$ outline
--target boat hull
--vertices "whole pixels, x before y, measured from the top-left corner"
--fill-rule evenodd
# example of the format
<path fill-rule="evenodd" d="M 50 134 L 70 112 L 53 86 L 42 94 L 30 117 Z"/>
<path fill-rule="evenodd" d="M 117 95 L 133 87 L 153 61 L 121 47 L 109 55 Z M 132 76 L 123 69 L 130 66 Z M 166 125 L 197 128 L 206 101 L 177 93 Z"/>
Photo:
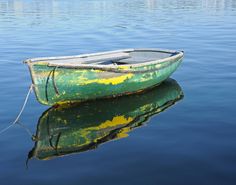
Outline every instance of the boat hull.
<path fill-rule="evenodd" d="M 114 97 L 138 92 L 157 85 L 169 77 L 178 67 L 182 61 L 182 57 L 178 58 L 173 59 L 160 63 L 155 63 L 155 61 L 148 65 L 132 67 L 132 69 L 130 66 L 128 70 L 126 66 L 119 65 L 115 70 L 87 68 L 75 68 L 59 67 L 49 66 L 44 63 L 28 63 L 29 66 L 36 96 L 39 102 L 45 105 L 51 105 L 74 102 L 92 100 L 100 98 Z"/>

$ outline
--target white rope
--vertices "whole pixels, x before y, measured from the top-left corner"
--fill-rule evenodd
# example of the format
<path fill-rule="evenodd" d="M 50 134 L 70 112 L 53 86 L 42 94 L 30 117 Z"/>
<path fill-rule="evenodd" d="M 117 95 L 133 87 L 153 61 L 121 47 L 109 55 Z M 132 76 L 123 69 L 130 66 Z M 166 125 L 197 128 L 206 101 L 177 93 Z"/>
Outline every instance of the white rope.
<path fill-rule="evenodd" d="M 26 131 L 26 132 L 29 136 L 34 138 L 34 136 L 30 129 L 19 121 L 18 120 L 17 125 L 18 125 Z"/>
<path fill-rule="evenodd" d="M 6 131 L 10 128 L 17 123 L 23 112 L 28 101 L 30 94 L 31 93 L 33 88 L 33 84 L 32 83 L 29 89 L 23 104 L 21 109 L 20 110 L 20 111 L 17 116 L 15 120 L 11 123 L 10 124 L 10 125 L 0 131 L 0 134 L 4 133 Z"/>

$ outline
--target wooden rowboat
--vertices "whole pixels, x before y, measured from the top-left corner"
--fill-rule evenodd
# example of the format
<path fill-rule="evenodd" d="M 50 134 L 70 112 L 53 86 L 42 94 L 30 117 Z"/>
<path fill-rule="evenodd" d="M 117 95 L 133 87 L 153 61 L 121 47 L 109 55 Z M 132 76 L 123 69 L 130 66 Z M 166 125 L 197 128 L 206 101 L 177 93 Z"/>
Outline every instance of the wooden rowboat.
<path fill-rule="evenodd" d="M 30 158 L 34 157 L 43 160 L 74 153 L 78 153 L 97 148 L 101 144 L 105 143 L 109 141 L 122 138 L 127 137 L 129 132 L 135 128 L 142 126 L 148 119 L 174 105 L 175 103 L 183 98 L 183 92 L 177 82 L 172 79 L 168 79 L 159 86 L 148 91 L 137 94 L 109 99 L 86 102 L 79 104 L 65 104 L 58 106 L 52 107 L 43 113 L 39 119 L 38 122 L 35 138 L 35 145 L 29 153 L 28 157 Z"/>
<path fill-rule="evenodd" d="M 71 56 L 58 57 L 40 58 L 29 59 L 24 62 L 28 64 L 30 70 L 34 91 L 39 102 L 46 105 L 53 105 L 67 102 L 84 101 L 94 99 L 118 96 L 138 92 L 157 85 L 169 77 L 177 68 L 180 64 L 183 58 L 183 51 L 175 51 L 155 49 L 127 49 L 125 50 L 119 50 L 108 52 Z"/>

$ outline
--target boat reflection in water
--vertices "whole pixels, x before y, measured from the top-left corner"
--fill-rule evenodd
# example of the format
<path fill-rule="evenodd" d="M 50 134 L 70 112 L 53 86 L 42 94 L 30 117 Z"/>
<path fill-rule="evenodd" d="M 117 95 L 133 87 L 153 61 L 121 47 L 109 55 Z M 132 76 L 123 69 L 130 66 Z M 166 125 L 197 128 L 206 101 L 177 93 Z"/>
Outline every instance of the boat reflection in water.
<path fill-rule="evenodd" d="M 133 129 L 142 125 L 152 116 L 161 112 L 174 104 L 179 100 L 183 98 L 183 93 L 180 87 L 174 79 L 168 79 L 161 84 L 161 85 L 143 93 L 116 98 L 82 103 L 80 104 L 64 105 L 57 107 L 52 107 L 42 114 L 38 121 L 35 145 L 29 154 L 29 158 L 35 157 L 42 160 L 73 153 L 77 153 L 97 148 L 99 144 L 101 144 L 111 140 L 123 138 L 128 136 L 127 133 Z"/>

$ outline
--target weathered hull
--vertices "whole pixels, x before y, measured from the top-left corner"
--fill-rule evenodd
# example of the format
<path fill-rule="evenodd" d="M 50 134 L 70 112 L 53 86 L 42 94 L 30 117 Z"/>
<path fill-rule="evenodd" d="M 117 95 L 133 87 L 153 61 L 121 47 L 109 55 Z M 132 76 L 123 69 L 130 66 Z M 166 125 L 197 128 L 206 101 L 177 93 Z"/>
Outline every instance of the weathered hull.
<path fill-rule="evenodd" d="M 46 105 L 53 105 L 67 102 L 82 101 L 101 98 L 118 96 L 126 94 L 134 93 L 159 84 L 170 76 L 175 71 L 182 61 L 182 56 L 162 63 L 153 63 L 148 65 L 129 68 L 125 66 L 119 66 L 114 70 L 104 69 L 75 68 L 55 67 L 46 65 L 45 63 L 29 63 L 29 66 L 36 96 L 39 102 Z"/>
<path fill-rule="evenodd" d="M 140 94 L 105 100 L 101 100 L 83 103 L 79 105 L 77 104 L 69 105 L 67 104 L 51 108 L 44 112 L 39 119 L 37 127 L 35 147 L 33 149 L 30 153 L 29 157 L 35 157 L 39 159 L 46 159 L 76 152 L 81 152 L 95 148 L 100 144 L 104 143 L 111 140 L 127 137 L 129 132 L 134 128 L 136 128 L 144 124 L 146 120 L 150 118 L 152 115 L 157 114 L 165 110 L 183 97 L 183 93 L 180 86 L 173 79 L 168 79 L 161 85 L 147 92 Z"/>

